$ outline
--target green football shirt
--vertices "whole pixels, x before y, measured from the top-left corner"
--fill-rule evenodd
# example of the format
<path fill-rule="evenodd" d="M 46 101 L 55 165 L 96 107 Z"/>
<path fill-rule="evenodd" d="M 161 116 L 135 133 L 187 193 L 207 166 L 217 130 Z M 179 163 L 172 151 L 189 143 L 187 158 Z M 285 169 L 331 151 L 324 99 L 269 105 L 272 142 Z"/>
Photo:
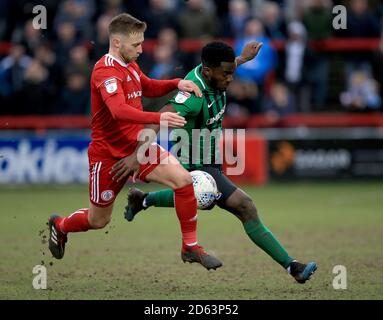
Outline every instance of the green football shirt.
<path fill-rule="evenodd" d="M 215 90 L 207 85 L 202 76 L 202 65 L 199 65 L 189 72 L 185 78 L 194 82 L 202 91 L 203 97 L 198 97 L 191 93 L 179 91 L 176 96 L 169 101 L 180 114 L 185 117 L 187 124 L 181 129 L 174 129 L 171 134 L 170 138 L 175 144 L 172 151 L 176 151 L 177 157 L 185 168 L 192 170 L 197 169 L 204 164 L 222 164 L 220 156 L 219 145 L 222 128 L 222 122 L 226 106 L 226 91 Z"/>

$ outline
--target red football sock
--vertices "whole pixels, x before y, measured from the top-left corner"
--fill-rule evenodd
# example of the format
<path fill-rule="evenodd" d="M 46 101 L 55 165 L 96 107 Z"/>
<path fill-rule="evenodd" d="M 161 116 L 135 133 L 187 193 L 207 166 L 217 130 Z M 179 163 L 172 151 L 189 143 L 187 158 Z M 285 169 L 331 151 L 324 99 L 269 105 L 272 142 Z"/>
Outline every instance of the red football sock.
<path fill-rule="evenodd" d="M 197 226 L 197 203 L 194 192 L 193 183 L 186 186 L 174 190 L 174 199 L 175 207 L 178 218 L 180 222 L 182 234 L 183 244 L 190 246 L 197 244 L 196 230 Z"/>
<path fill-rule="evenodd" d="M 60 231 L 64 233 L 73 232 L 81 232 L 86 231 L 93 228 L 89 225 L 88 218 L 88 213 L 89 209 L 87 208 L 83 208 L 85 209 L 80 209 L 70 215 L 70 216 L 62 218 L 58 223 L 59 225 Z"/>

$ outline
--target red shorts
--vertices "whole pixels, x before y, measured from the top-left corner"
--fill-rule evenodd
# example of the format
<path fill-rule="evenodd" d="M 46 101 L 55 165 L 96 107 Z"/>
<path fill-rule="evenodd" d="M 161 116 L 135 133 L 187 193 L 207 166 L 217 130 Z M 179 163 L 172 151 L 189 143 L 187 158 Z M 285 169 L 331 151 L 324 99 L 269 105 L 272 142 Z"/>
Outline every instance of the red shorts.
<path fill-rule="evenodd" d="M 117 181 L 112 180 L 113 175 L 110 172 L 113 165 L 119 160 L 111 159 L 104 159 L 96 162 L 94 159 L 89 159 L 89 194 L 90 200 L 95 206 L 104 207 L 111 205 L 127 181 L 129 176 L 117 182 Z M 157 144 L 152 144 L 152 152 L 150 157 L 148 157 L 148 162 L 140 165 L 138 176 L 139 179 L 146 182 L 146 176 L 151 172 L 159 165 L 161 160 L 166 158 L 169 154 L 167 151 Z M 145 155 L 149 156 L 149 151 Z"/>

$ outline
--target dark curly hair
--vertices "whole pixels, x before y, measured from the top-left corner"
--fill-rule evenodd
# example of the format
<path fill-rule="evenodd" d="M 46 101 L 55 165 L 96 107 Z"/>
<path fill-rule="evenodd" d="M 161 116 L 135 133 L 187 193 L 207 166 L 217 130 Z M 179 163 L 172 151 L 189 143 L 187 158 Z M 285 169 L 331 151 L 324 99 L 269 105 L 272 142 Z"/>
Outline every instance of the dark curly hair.
<path fill-rule="evenodd" d="M 221 64 L 221 62 L 235 62 L 235 54 L 233 48 L 225 43 L 220 41 L 215 41 L 209 43 L 202 48 L 202 52 L 201 59 L 204 66 L 211 67 L 219 67 Z"/>

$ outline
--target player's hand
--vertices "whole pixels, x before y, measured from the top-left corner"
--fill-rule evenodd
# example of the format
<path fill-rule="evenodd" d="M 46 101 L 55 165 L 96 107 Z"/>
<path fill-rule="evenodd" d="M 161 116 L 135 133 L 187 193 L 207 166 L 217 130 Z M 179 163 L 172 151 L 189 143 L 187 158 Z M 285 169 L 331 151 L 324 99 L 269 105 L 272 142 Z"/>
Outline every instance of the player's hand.
<path fill-rule="evenodd" d="M 237 59 L 237 63 L 238 65 L 249 61 L 255 58 L 258 54 L 260 50 L 263 45 L 264 44 L 256 41 L 252 41 L 252 42 L 247 43 L 243 49 L 240 56 Z"/>
<path fill-rule="evenodd" d="M 160 120 L 160 124 L 161 126 L 174 127 L 183 127 L 186 123 L 186 122 L 185 118 L 179 115 L 179 113 L 169 112 L 163 112 L 165 113 L 161 113 Z"/>
<path fill-rule="evenodd" d="M 133 154 L 121 159 L 115 164 L 113 166 L 110 172 L 111 175 L 113 175 L 112 180 L 117 181 L 117 182 L 128 176 L 132 175 L 133 173 L 133 182 L 137 182 L 135 180 L 138 174 L 140 165 L 136 153 L 133 153 Z"/>
<path fill-rule="evenodd" d="M 181 91 L 185 91 L 194 93 L 197 97 L 202 97 L 202 93 L 200 89 L 193 81 L 187 80 L 180 80 L 178 85 L 178 89 Z"/>

